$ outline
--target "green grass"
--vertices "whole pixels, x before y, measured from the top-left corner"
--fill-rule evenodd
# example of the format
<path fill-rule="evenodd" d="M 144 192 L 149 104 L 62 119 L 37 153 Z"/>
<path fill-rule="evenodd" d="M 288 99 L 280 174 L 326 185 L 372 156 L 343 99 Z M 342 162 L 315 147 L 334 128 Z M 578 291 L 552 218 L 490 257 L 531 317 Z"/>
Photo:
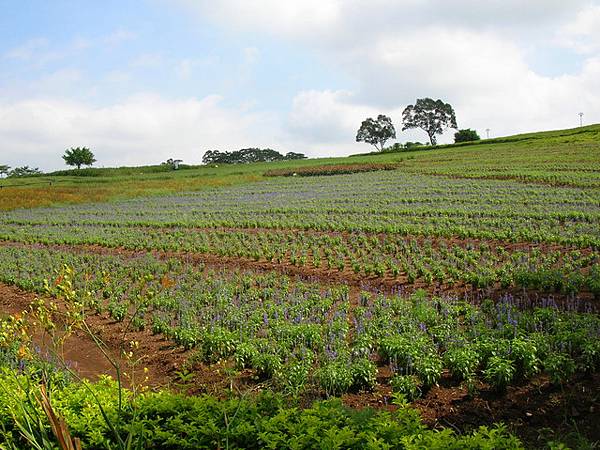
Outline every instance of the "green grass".
<path fill-rule="evenodd" d="M 341 158 L 328 158 L 236 165 L 192 166 L 176 171 L 167 170 L 165 166 L 106 168 L 61 171 L 41 176 L 0 180 L 0 210 L 5 210 L 70 203 L 97 202 L 204 189 L 222 186 L 228 186 L 263 180 L 265 171 L 327 165 L 337 165 L 363 163 L 400 163 L 401 170 L 411 173 L 461 178 L 508 179 L 520 182 L 591 188 L 600 188 L 600 124 L 575 129 L 526 134 L 486 140 L 473 143 L 442 146 L 410 152 L 367 154 Z"/>

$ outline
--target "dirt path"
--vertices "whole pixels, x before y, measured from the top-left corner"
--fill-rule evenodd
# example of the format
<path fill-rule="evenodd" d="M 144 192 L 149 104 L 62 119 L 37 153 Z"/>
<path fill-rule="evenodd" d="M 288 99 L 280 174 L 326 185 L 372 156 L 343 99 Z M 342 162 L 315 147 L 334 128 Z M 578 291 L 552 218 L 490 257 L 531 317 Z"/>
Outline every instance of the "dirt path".
<path fill-rule="evenodd" d="M 85 318 L 90 328 L 106 345 L 109 356 L 120 365 L 121 371 L 127 374 L 123 381 L 130 386 L 132 373 L 136 384 L 143 381 L 144 377 L 148 377 L 146 385 L 153 387 L 165 386 L 169 384 L 174 370 L 182 365 L 187 355 L 173 344 L 146 331 L 132 331 L 124 329 L 124 324 L 117 322 L 104 315 L 92 315 Z M 33 328 L 32 342 L 40 349 L 41 354 L 61 364 L 65 363 L 81 377 L 93 380 L 104 374 L 116 377 L 116 370 L 90 336 L 79 329 L 68 337 L 61 348 L 56 347 L 49 336 L 40 329 Z M 28 310 L 33 301 L 37 300 L 39 296 L 2 283 L 0 283 L 0 314 L 12 315 Z M 123 351 L 132 351 L 131 342 L 138 342 L 139 346 L 134 351 L 134 359 L 141 358 L 133 371 L 131 365 L 122 356 Z M 149 370 L 144 373 L 144 366 Z"/>

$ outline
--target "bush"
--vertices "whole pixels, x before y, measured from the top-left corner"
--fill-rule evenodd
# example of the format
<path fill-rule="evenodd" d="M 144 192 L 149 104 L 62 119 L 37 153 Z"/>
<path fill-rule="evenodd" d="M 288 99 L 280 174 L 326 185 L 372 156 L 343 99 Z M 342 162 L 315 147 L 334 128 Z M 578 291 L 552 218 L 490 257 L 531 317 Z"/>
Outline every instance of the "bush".
<path fill-rule="evenodd" d="M 268 448 L 288 449 L 337 448 L 353 449 L 374 448 L 443 448 L 448 449 L 483 448 L 522 449 L 521 443 L 501 426 L 490 428 L 482 427 L 470 434 L 457 435 L 451 430 L 436 431 L 428 429 L 423 425 L 417 411 L 409 407 L 403 407 L 392 413 L 366 409 L 358 411 L 345 407 L 339 399 L 313 403 L 309 408 L 299 408 L 284 397 L 266 392 L 255 396 L 220 400 L 211 396 L 188 396 L 167 391 L 149 392 L 133 397 L 129 391 L 122 391 L 123 408 L 119 408 L 119 390 L 116 382 L 107 377 L 96 383 L 88 382 L 67 384 L 57 381 L 50 371 L 51 403 L 58 416 L 64 419 L 72 437 L 81 439 L 81 447 L 92 450 L 111 448 L 142 448 L 162 449 L 235 448 L 253 449 Z M 5 448 L 33 448 L 34 442 L 26 441 L 21 432 L 24 428 L 35 440 L 36 448 L 59 448 L 47 418 L 32 399 L 39 391 L 39 385 L 33 377 L 4 369 L 0 373 L 0 439 Z M 396 388 L 401 384 L 413 386 L 403 391 L 412 396 L 417 381 L 408 377 L 397 377 Z"/>
<path fill-rule="evenodd" d="M 349 366 L 343 361 L 334 361 L 325 364 L 316 371 L 316 378 L 320 386 L 325 392 L 329 396 L 342 394 L 348 391 L 351 387 L 353 383 L 353 375 Z"/>
<path fill-rule="evenodd" d="M 576 366 L 574 361 L 570 356 L 560 353 L 550 353 L 545 359 L 543 363 L 546 371 L 550 377 L 553 384 L 561 384 L 569 379 L 576 372 Z"/>
<path fill-rule="evenodd" d="M 352 379 L 352 387 L 355 389 L 366 389 L 370 390 L 374 388 L 376 384 L 377 372 L 377 366 L 371 361 L 365 358 L 353 362 L 351 367 Z"/>
<path fill-rule="evenodd" d="M 462 347 L 460 348 L 454 348 L 447 351 L 444 355 L 445 360 L 448 367 L 451 371 L 453 376 L 459 381 L 468 380 L 474 376 L 480 364 L 480 357 L 477 351 L 468 347 Z"/>
<path fill-rule="evenodd" d="M 391 380 L 391 384 L 393 391 L 404 396 L 407 401 L 412 401 L 421 396 L 421 382 L 416 376 L 412 375 L 395 375 Z"/>
<path fill-rule="evenodd" d="M 484 372 L 485 379 L 496 391 L 504 391 L 513 379 L 516 371 L 515 367 L 512 361 L 498 356 L 491 356 L 488 361 L 487 367 Z"/>
<path fill-rule="evenodd" d="M 432 354 L 425 355 L 415 360 L 415 372 L 423 382 L 424 389 L 428 389 L 437 384 L 441 376 L 443 365 L 442 359 L 436 354 L 432 353 Z"/>
<path fill-rule="evenodd" d="M 471 129 L 461 129 L 454 134 L 455 143 L 467 142 L 476 141 L 480 140 L 480 137 L 476 131 Z"/>

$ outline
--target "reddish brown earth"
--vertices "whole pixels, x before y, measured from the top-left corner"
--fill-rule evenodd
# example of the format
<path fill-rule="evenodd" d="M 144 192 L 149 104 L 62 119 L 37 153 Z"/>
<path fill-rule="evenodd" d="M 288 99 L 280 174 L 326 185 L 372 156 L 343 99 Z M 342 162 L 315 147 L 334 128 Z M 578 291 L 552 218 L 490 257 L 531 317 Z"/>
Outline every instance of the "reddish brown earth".
<path fill-rule="evenodd" d="M 474 396 L 469 396 L 466 388 L 453 381 L 446 372 L 438 386 L 433 388 L 422 398 L 412 403 L 419 411 L 425 423 L 432 428 L 450 428 L 462 432 L 468 432 L 482 425 L 490 426 L 495 423 L 504 423 L 510 431 L 518 435 L 530 447 L 536 448 L 551 440 L 562 441 L 572 439 L 572 434 L 576 431 L 590 441 L 600 445 L 600 374 L 576 377 L 564 386 L 552 385 L 546 376 L 539 376 L 526 383 L 509 387 L 505 393 L 497 393 L 483 383 L 478 385 L 479 392 Z M 362 393 L 346 394 L 343 398 L 344 403 L 351 407 L 360 408 L 367 406 L 382 409 L 394 410 L 396 407 L 392 404 L 391 391 L 385 375 L 377 379 L 379 384 L 374 393 Z M 380 368 L 380 374 L 386 372 L 385 368 Z"/>
<path fill-rule="evenodd" d="M 136 384 L 148 376 L 147 385 L 153 387 L 168 385 L 171 373 L 182 364 L 186 356 L 180 348 L 158 336 L 153 335 L 149 332 L 126 330 L 125 325 L 103 315 L 91 315 L 86 318 L 86 322 L 95 335 L 106 344 L 108 354 L 119 366 L 121 371 L 126 374 L 123 378 L 126 384 L 131 384 L 132 374 Z M 39 328 L 32 327 L 32 340 L 35 346 L 39 347 L 42 355 L 58 362 L 60 367 L 65 362 L 80 378 L 95 379 L 102 375 L 116 376 L 116 370 L 90 335 L 82 330 L 77 330 L 65 339 L 64 345 L 57 347 L 48 334 Z M 39 298 L 37 295 L 0 283 L 0 312 L 8 315 L 21 313 L 28 310 L 31 303 Z M 136 364 L 136 369 L 132 370 L 132 365 L 122 356 L 124 351 L 129 352 L 132 348 L 130 342 L 138 342 L 139 346 L 134 352 L 134 360 L 141 358 Z M 55 317 L 54 319 L 60 331 L 61 317 Z M 144 375 L 144 366 L 149 370 Z M 59 330 L 56 335 L 62 336 Z"/>

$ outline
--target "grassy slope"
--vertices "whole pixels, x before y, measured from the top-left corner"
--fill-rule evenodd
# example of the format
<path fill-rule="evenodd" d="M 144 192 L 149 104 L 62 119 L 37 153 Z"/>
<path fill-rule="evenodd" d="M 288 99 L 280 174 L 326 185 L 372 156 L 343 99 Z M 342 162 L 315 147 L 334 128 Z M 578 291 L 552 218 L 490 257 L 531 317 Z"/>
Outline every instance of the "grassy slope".
<path fill-rule="evenodd" d="M 369 154 L 343 158 L 327 158 L 241 165 L 221 165 L 217 167 L 200 166 L 184 170 L 164 172 L 159 166 L 90 170 L 92 176 L 85 177 L 61 174 L 27 178 L 0 180 L 0 210 L 44 206 L 55 204 L 104 201 L 148 195 L 157 195 L 186 190 L 195 190 L 258 181 L 264 178 L 265 171 L 271 169 L 293 168 L 326 164 L 349 164 L 369 162 L 386 163 L 400 163 L 401 168 L 407 172 L 456 177 L 513 179 L 523 182 L 528 182 L 594 188 L 600 188 L 600 124 L 576 129 L 526 134 L 481 141 L 475 144 L 441 146 L 434 149 L 399 153 Z"/>

